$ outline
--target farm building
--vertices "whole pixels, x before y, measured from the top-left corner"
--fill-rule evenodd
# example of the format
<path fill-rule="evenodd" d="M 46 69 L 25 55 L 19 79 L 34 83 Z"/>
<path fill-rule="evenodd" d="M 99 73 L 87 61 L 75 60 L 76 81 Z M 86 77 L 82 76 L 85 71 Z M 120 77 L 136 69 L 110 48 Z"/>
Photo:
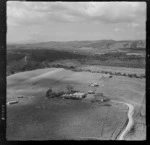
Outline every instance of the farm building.
<path fill-rule="evenodd" d="M 101 98 L 100 100 L 103 102 L 108 101 L 108 99 L 106 98 Z"/>
<path fill-rule="evenodd" d="M 63 93 L 62 98 L 69 99 L 72 97 L 72 94 L 64 94 Z"/>
<path fill-rule="evenodd" d="M 97 83 L 93 83 L 89 85 L 92 87 L 98 87 L 100 85 Z"/>
<path fill-rule="evenodd" d="M 78 93 L 74 93 L 73 96 L 75 98 L 81 99 L 86 97 L 86 94 L 84 93 L 76 92 Z"/>
<path fill-rule="evenodd" d="M 94 94 L 96 92 L 92 91 L 88 91 L 88 94 Z"/>
<path fill-rule="evenodd" d="M 6 104 L 9 105 L 10 105 L 18 103 L 18 101 L 11 101 Z"/>
<path fill-rule="evenodd" d="M 62 98 L 69 99 L 82 99 L 86 97 L 86 94 L 84 93 L 76 92 L 78 93 L 70 94 L 66 94 L 62 95 Z"/>
<path fill-rule="evenodd" d="M 105 96 L 101 96 L 100 99 L 103 103 L 104 102 L 111 100 Z"/>
<path fill-rule="evenodd" d="M 23 98 L 23 96 L 18 96 L 18 98 Z"/>

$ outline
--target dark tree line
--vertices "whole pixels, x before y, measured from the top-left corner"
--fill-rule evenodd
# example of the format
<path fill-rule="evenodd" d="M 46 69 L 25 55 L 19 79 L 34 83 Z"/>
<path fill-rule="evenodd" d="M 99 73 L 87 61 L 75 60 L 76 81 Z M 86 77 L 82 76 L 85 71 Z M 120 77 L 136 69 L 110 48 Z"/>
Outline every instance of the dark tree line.
<path fill-rule="evenodd" d="M 94 65 L 98 65 L 115 66 L 126 67 L 141 68 L 145 66 L 145 62 L 144 58 L 137 56 L 128 56 L 124 53 L 120 52 L 114 53 L 108 53 L 101 55 L 85 55 L 77 53 L 60 50 L 56 50 L 40 49 L 14 49 L 16 50 L 11 50 L 12 52 L 7 51 L 7 73 L 8 75 L 13 73 L 22 71 L 38 69 L 38 68 L 51 67 L 50 63 L 57 60 L 57 61 L 66 60 L 64 59 L 77 60 L 81 64 Z M 56 65 L 56 67 L 66 67 L 63 65 Z M 25 62 L 25 56 L 28 56 L 27 62 Z"/>

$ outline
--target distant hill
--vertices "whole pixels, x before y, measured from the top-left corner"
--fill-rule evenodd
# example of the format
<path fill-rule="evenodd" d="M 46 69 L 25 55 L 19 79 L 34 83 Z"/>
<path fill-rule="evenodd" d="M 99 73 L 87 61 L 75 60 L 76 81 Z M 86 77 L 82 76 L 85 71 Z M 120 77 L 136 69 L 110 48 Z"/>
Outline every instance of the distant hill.
<path fill-rule="evenodd" d="M 145 40 L 133 40 L 120 41 L 110 40 L 97 40 L 93 41 L 70 41 L 66 42 L 54 41 L 40 43 L 26 44 L 8 44 L 7 47 L 8 50 L 15 49 L 42 49 L 40 48 L 50 49 L 61 50 L 78 52 L 83 53 L 99 53 L 111 51 L 130 51 L 128 50 L 132 51 L 136 50 L 137 51 L 145 51 L 146 45 L 146 44 Z"/>

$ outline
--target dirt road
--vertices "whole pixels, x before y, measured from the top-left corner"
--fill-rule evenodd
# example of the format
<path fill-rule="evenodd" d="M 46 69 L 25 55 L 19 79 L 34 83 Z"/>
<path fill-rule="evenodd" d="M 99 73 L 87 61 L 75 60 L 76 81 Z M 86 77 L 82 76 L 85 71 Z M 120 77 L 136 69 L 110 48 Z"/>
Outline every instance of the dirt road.
<path fill-rule="evenodd" d="M 117 103 L 121 103 L 127 105 L 129 109 L 128 114 L 128 118 L 129 120 L 127 125 L 125 129 L 122 131 L 117 140 L 123 140 L 125 135 L 128 133 L 128 130 L 129 132 L 134 123 L 132 116 L 133 116 L 134 109 L 133 105 L 123 102 L 119 101 L 111 100 L 113 102 Z M 101 140 L 101 138 L 93 137 L 83 137 L 86 139 Z"/>
<path fill-rule="evenodd" d="M 123 138 L 128 132 L 130 130 L 134 123 L 132 116 L 133 116 L 134 109 L 133 105 L 123 102 L 112 100 L 113 102 L 120 103 L 127 105 L 129 109 L 128 114 L 128 118 L 129 120 L 127 125 L 123 132 L 121 133 L 118 139 L 119 140 L 123 140 Z"/>

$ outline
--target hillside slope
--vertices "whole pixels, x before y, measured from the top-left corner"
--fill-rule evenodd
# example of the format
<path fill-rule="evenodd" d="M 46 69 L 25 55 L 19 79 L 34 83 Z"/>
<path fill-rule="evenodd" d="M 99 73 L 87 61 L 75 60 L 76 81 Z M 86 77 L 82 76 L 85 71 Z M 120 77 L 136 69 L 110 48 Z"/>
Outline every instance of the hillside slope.
<path fill-rule="evenodd" d="M 125 41 L 103 40 L 98 40 L 96 41 L 80 41 L 58 42 L 47 42 L 31 44 L 15 44 L 7 45 L 7 75 L 11 74 L 15 72 L 30 70 L 37 68 L 51 67 L 53 62 L 56 62 L 60 64 L 65 60 L 67 60 L 73 64 L 75 63 L 75 61 L 80 65 L 92 65 L 115 66 L 123 67 L 140 68 L 145 68 L 145 53 L 146 55 L 145 45 L 146 45 L 144 40 L 134 41 Z M 55 67 L 59 66 L 56 63 Z"/>
<path fill-rule="evenodd" d="M 99 52 L 115 50 L 121 50 L 127 48 L 139 50 L 139 49 L 144 50 L 145 50 L 146 46 L 146 42 L 143 40 L 127 41 L 123 41 L 105 40 L 97 40 L 93 41 L 71 41 L 65 42 L 53 41 L 40 43 L 28 44 L 24 44 L 8 45 L 7 49 L 18 49 L 16 48 L 25 49 L 32 49 L 39 48 L 54 49 L 63 50 L 72 51 L 87 52 L 91 52 L 95 53 Z M 82 49 L 83 48 L 85 49 Z"/>

